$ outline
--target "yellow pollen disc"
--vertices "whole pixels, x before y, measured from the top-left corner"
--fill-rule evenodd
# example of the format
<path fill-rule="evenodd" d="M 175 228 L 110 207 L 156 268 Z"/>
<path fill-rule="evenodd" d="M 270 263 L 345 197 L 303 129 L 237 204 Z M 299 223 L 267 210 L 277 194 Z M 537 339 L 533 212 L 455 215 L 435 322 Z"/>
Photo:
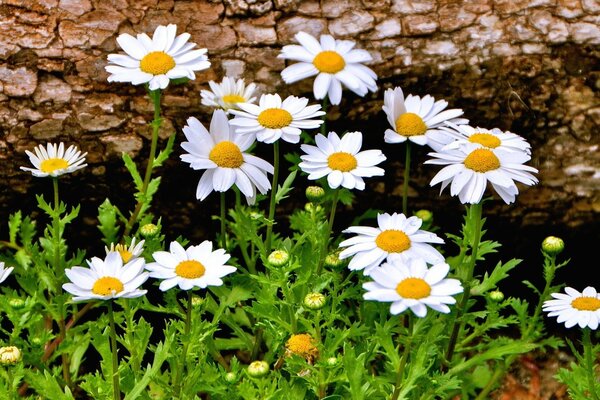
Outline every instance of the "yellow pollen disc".
<path fill-rule="evenodd" d="M 118 279 L 113 277 L 106 276 L 97 280 L 94 284 L 92 290 L 93 293 L 98 295 L 105 296 L 119 293 L 123 291 L 124 289 L 123 283 Z"/>
<path fill-rule="evenodd" d="M 68 162 L 65 160 L 61 158 L 50 158 L 41 162 L 40 169 L 43 172 L 47 173 L 51 173 L 57 170 L 66 169 L 68 166 Z"/>
<path fill-rule="evenodd" d="M 278 108 L 271 108 L 263 111 L 259 114 L 257 120 L 263 127 L 273 129 L 279 129 L 287 126 L 291 123 L 293 119 L 291 114 L 286 110 Z"/>
<path fill-rule="evenodd" d="M 244 102 L 246 101 L 245 98 L 239 95 L 232 94 L 234 95 L 226 95 L 222 97 L 223 102 L 230 103 L 235 103 Z"/>
<path fill-rule="evenodd" d="M 213 148 L 209 154 L 209 159 L 214 162 L 220 167 L 225 168 L 238 168 L 242 165 L 244 161 L 243 156 L 238 146 L 234 143 L 230 141 L 223 141 L 216 144 Z"/>
<path fill-rule="evenodd" d="M 600 309 L 600 299 L 593 297 L 580 297 L 575 299 L 571 302 L 571 306 L 576 309 L 582 311 L 595 311 Z"/>
<path fill-rule="evenodd" d="M 205 273 L 205 267 L 199 261 L 193 260 L 188 260 L 180 262 L 175 269 L 175 273 L 181 277 L 189 279 L 194 279 L 202 277 Z"/>
<path fill-rule="evenodd" d="M 133 254 L 125 248 L 121 247 L 121 249 L 119 249 L 119 244 L 116 248 L 116 249 L 119 253 L 120 254 L 123 261 L 125 263 L 129 262 L 133 256 Z"/>
<path fill-rule="evenodd" d="M 490 150 L 486 149 L 476 149 L 467 156 L 464 161 L 464 165 L 468 168 L 477 172 L 483 173 L 494 170 L 500 168 L 500 161 L 496 155 Z"/>
<path fill-rule="evenodd" d="M 161 75 L 166 73 L 175 67 L 175 62 L 173 58 L 165 52 L 159 51 L 149 52 L 146 56 L 144 56 L 140 62 L 140 69 L 144 72 L 149 73 L 153 75 Z"/>
<path fill-rule="evenodd" d="M 313 61 L 313 65 L 321 72 L 334 74 L 344 69 L 346 63 L 343 57 L 336 52 L 328 50 L 329 51 L 323 51 L 316 55 Z"/>
<path fill-rule="evenodd" d="M 427 126 L 424 122 L 422 118 L 418 115 L 414 113 L 405 113 L 396 118 L 396 131 L 399 135 L 406 136 L 412 136 L 423 135 L 427 130 Z"/>
<path fill-rule="evenodd" d="M 475 133 L 469 137 L 469 141 L 473 143 L 481 144 L 485 147 L 491 148 L 495 148 L 501 145 L 501 142 L 499 138 L 491 134 L 485 133 Z"/>
<path fill-rule="evenodd" d="M 344 172 L 348 172 L 354 170 L 357 166 L 357 160 L 352 154 L 344 152 L 338 152 L 331 154 L 328 158 L 328 165 L 331 169 L 340 171 Z"/>
<path fill-rule="evenodd" d="M 406 278 L 397 285 L 396 291 L 401 297 L 411 299 L 421 299 L 429 296 L 431 292 L 431 286 L 424 280 L 420 278 Z"/>
<path fill-rule="evenodd" d="M 308 334 L 295 334 L 290 337 L 286 344 L 286 348 L 292 353 L 302 356 L 314 356 L 317 354 L 318 350 L 314 344 L 313 338 Z"/>
<path fill-rule="evenodd" d="M 389 253 L 399 253 L 409 249 L 411 247 L 411 243 L 410 239 L 403 231 L 397 230 L 383 230 L 377 237 L 375 241 L 377 246 L 381 249 Z"/>

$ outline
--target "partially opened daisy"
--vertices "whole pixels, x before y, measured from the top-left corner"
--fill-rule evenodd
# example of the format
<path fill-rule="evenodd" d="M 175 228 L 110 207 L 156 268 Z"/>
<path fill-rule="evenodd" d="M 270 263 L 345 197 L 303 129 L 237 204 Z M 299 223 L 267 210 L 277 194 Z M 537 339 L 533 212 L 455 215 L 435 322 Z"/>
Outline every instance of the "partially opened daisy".
<path fill-rule="evenodd" d="M 169 252 L 161 251 L 153 253 L 154 262 L 147 264 L 146 268 L 150 271 L 150 277 L 162 280 L 159 286 L 160 290 L 165 291 L 177 286 L 183 290 L 189 290 L 195 287 L 202 288 L 209 286 L 220 286 L 224 283 L 221 278 L 236 271 L 235 267 L 226 264 L 230 257 L 224 249 L 213 250 L 212 242 L 207 240 L 196 246 L 189 246 L 186 250 L 176 241 L 171 242 Z"/>
<path fill-rule="evenodd" d="M 149 278 L 149 273 L 144 271 L 145 262 L 143 258 L 137 258 L 124 264 L 121 255 L 117 252 L 109 252 L 103 260 L 95 256 L 87 262 L 90 268 L 76 266 L 64 271 L 70 282 L 62 285 L 65 291 L 74 295 L 73 301 L 82 301 L 95 299 L 100 300 L 107 300 L 117 298 L 133 298 L 143 296 L 147 291 L 138 288 Z"/>
<path fill-rule="evenodd" d="M 578 324 L 580 328 L 588 327 L 594 331 L 598 328 L 600 320 L 600 295 L 595 288 L 588 286 L 581 293 L 570 287 L 565 288 L 566 294 L 560 293 L 554 293 L 551 295 L 554 299 L 543 302 L 543 311 L 548 312 L 548 317 L 558 317 L 556 322 L 560 323 L 564 322 L 566 327 L 570 328 Z"/>
<path fill-rule="evenodd" d="M 362 133 L 357 131 L 347 133 L 341 138 L 334 132 L 329 132 L 328 137 L 318 134 L 315 139 L 317 146 L 304 144 L 300 147 L 306 154 L 301 156 L 302 162 L 298 165 L 303 171 L 309 174 L 308 179 L 316 180 L 326 176 L 329 185 L 333 190 L 341 186 L 348 189 L 364 190 L 365 186 L 364 177 L 384 176 L 384 169 L 375 166 L 387 159 L 380 150 L 370 150 L 360 151 L 362 144 Z"/>
<path fill-rule="evenodd" d="M 213 112 L 210 128 L 210 132 L 194 117 L 188 118 L 187 125 L 182 129 L 188 141 L 182 143 L 181 146 L 187 153 L 180 156 L 181 160 L 190 164 L 190 167 L 196 170 L 206 170 L 203 174 L 198 183 L 196 194 L 197 199 L 203 200 L 213 191 L 225 192 L 235 184 L 251 204 L 255 198 L 257 189 L 263 195 L 272 187 L 266 173 L 274 173 L 273 165 L 255 156 L 245 152 L 254 142 L 254 137 L 250 135 L 239 135 L 234 132 L 223 110 L 218 109 Z"/>
<path fill-rule="evenodd" d="M 334 105 L 340 104 L 342 96 L 342 84 L 353 92 L 362 97 L 370 91 L 374 93 L 377 89 L 376 81 L 377 77 L 374 71 L 362 64 L 372 60 L 371 56 L 366 50 L 358 49 L 353 49 L 355 42 L 346 40 L 336 40 L 330 35 L 320 35 L 320 41 L 306 32 L 299 32 L 294 36 L 301 45 L 289 45 L 283 46 L 282 51 L 277 57 L 300 62 L 287 66 L 280 74 L 286 83 L 293 83 L 316 75 L 313 87 L 315 99 L 323 99 L 328 96 L 330 103 Z"/>
<path fill-rule="evenodd" d="M 46 146 L 40 145 L 34 148 L 34 153 L 27 150 L 25 151 L 34 167 L 35 168 L 24 167 L 20 167 L 22 170 L 31 172 L 35 177 L 45 177 L 49 176 L 54 177 L 74 172 L 85 167 L 85 158 L 87 152 L 83 153 L 74 145 L 69 146 L 66 150 L 63 142 L 57 144 L 48 142 Z"/>
<path fill-rule="evenodd" d="M 364 270 L 364 275 L 370 275 L 385 259 L 389 262 L 399 260 L 406 263 L 411 258 L 419 258 L 430 264 L 438 264 L 444 261 L 443 255 L 429 243 L 441 244 L 445 242 L 435 234 L 421 229 L 422 220 L 414 215 L 408 218 L 403 214 L 391 213 L 377 214 L 378 227 L 360 226 L 350 227 L 342 232 L 347 233 L 354 233 L 358 235 L 340 242 L 339 247 L 345 248 L 339 255 L 340 260 L 352 257 L 348 266 L 349 270 Z"/>
<path fill-rule="evenodd" d="M 207 106 L 220 108 L 225 110 L 234 109 L 238 109 L 238 103 L 254 103 L 257 98 L 252 96 L 256 88 L 256 86 L 253 82 L 246 87 L 244 79 L 238 79 L 236 82 L 236 78 L 225 76 L 220 84 L 213 81 L 209 81 L 210 90 L 201 90 L 201 103 Z"/>
<path fill-rule="evenodd" d="M 427 313 L 427 307 L 442 313 L 449 313 L 450 309 L 447 304 L 455 304 L 456 300 L 452 296 L 462 292 L 463 288 L 459 280 L 446 278 L 449 271 L 449 265 L 445 263 L 440 263 L 428 268 L 426 262 L 418 257 L 405 261 L 397 260 L 385 263 L 371 273 L 372 282 L 363 283 L 363 288 L 368 291 L 362 296 L 367 300 L 374 300 L 382 302 L 392 302 L 390 312 L 394 315 L 400 314 L 409 308 L 418 317 L 425 317 Z"/>
<path fill-rule="evenodd" d="M 258 105 L 246 103 L 238 103 L 239 110 L 229 110 L 236 117 L 230 121 L 231 125 L 236 127 L 236 134 L 249 134 L 256 137 L 259 142 L 272 143 L 281 138 L 285 141 L 291 143 L 299 143 L 301 130 L 318 128 L 324 121 L 319 118 L 326 113 L 321 110 L 321 105 L 308 105 L 308 99 L 303 97 L 289 96 L 284 100 L 277 94 L 262 94 Z"/>
<path fill-rule="evenodd" d="M 510 151 L 503 149 L 495 149 L 485 148 L 475 143 L 467 143 L 455 149 L 450 149 L 437 153 L 429 153 L 434 159 L 425 161 L 425 164 L 445 165 L 434 177 L 430 183 L 431 187 L 441 182 L 441 191 L 450 184 L 450 193 L 453 197 L 457 195 L 462 203 L 476 204 L 481 201 L 489 182 L 497 194 L 508 204 L 513 203 L 519 191 L 514 181 L 529 185 L 535 185 L 538 181 L 532 174 L 539 172 L 534 168 L 523 164 L 532 158 L 525 152 Z"/>
<path fill-rule="evenodd" d="M 159 26 L 155 29 L 152 39 L 145 33 L 138 34 L 136 38 L 126 33 L 118 36 L 117 42 L 126 54 L 109 54 L 107 60 L 111 63 L 104 68 L 111 74 L 108 78 L 108 82 L 130 82 L 134 85 L 148 83 L 150 90 L 163 89 L 167 87 L 171 79 L 186 78 L 193 80 L 195 76 L 194 72 L 209 68 L 210 64 L 206 55 L 207 48 L 195 49 L 196 43 L 188 43 L 190 36 L 189 32 L 176 35 L 177 27 L 174 23 L 167 26 Z"/>
<path fill-rule="evenodd" d="M 478 127 L 473 127 L 466 124 L 460 126 L 448 121 L 446 126 L 440 128 L 455 140 L 446 145 L 443 149 L 454 149 L 466 143 L 473 143 L 478 144 L 482 147 L 494 149 L 502 149 L 512 151 L 524 152 L 531 155 L 531 145 L 522 137 L 509 131 L 505 132 L 497 128 L 489 129 Z"/>
<path fill-rule="evenodd" d="M 136 244 L 136 239 L 137 238 L 133 237 L 129 246 L 122 244 L 117 244 L 111 243 L 110 248 L 105 246 L 105 250 L 107 254 L 115 251 L 119 253 L 124 263 L 126 263 L 136 258 L 140 257 L 143 252 L 143 247 L 146 240 L 142 240 Z"/>
<path fill-rule="evenodd" d="M 383 110 L 392 129 L 385 130 L 384 139 L 386 143 L 401 143 L 408 140 L 419 145 L 427 145 L 436 151 L 440 150 L 443 146 L 454 140 L 453 136 L 439 129 L 450 121 L 459 124 L 469 123 L 467 119 L 456 118 L 464 114 L 461 109 L 446 109 L 448 102 L 441 100 L 435 101 L 434 97 L 426 94 L 423 98 L 410 94 L 405 98 L 401 87 L 385 90 Z"/>
<path fill-rule="evenodd" d="M 4 262 L 0 262 L 0 283 L 1 283 L 6 280 L 11 273 L 13 271 L 14 267 L 11 267 L 5 268 L 5 264 Z"/>

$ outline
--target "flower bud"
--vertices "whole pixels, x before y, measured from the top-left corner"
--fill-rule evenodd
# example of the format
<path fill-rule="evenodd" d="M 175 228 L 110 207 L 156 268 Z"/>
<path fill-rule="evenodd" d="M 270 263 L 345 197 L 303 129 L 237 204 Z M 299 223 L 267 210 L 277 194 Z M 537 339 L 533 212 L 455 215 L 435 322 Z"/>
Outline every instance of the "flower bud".
<path fill-rule="evenodd" d="M 556 255 L 560 253 L 564 250 L 564 241 L 560 238 L 553 236 L 548 236 L 543 240 L 542 245 L 542 250 L 550 255 Z"/>
<path fill-rule="evenodd" d="M 262 377 L 268 374 L 269 370 L 269 364 L 265 361 L 254 361 L 247 366 L 247 371 L 249 375 L 249 376 L 257 378 Z"/>
<path fill-rule="evenodd" d="M 140 233 L 144 238 L 149 239 L 147 238 L 152 238 L 158 235 L 159 231 L 159 227 L 154 224 L 150 223 L 143 225 L 140 229 Z"/>
<path fill-rule="evenodd" d="M 432 222 L 433 220 L 433 214 L 430 210 L 422 209 L 415 212 L 415 216 L 416 216 L 422 220 L 424 224 L 428 224 Z"/>
<path fill-rule="evenodd" d="M 237 380 L 237 375 L 233 372 L 228 372 L 225 376 L 225 381 L 229 383 L 235 383 Z"/>
<path fill-rule="evenodd" d="M 268 261 L 272 266 L 279 267 L 283 266 L 287 264 L 289 260 L 289 254 L 287 251 L 283 250 L 274 250 L 268 257 Z"/>
<path fill-rule="evenodd" d="M 192 306 L 194 307 L 198 307 L 202 305 L 204 303 L 205 299 L 202 297 L 201 296 L 193 295 L 191 301 Z"/>
<path fill-rule="evenodd" d="M 327 365 L 332 367 L 337 365 L 339 363 L 339 359 L 336 357 L 329 357 L 328 359 L 327 357 L 326 363 Z"/>
<path fill-rule="evenodd" d="M 313 203 L 320 203 L 323 199 L 325 195 L 325 192 L 323 188 L 319 186 L 309 186 L 308 188 L 307 186 L 305 193 L 307 200 Z"/>
<path fill-rule="evenodd" d="M 323 210 L 323 207 L 320 205 L 313 203 L 310 202 L 305 204 L 305 211 L 310 212 L 319 212 Z"/>
<path fill-rule="evenodd" d="M 326 302 L 326 299 L 324 295 L 320 293 L 314 292 L 312 293 L 308 293 L 305 297 L 303 302 L 304 306 L 310 309 L 315 310 L 322 309 Z"/>
<path fill-rule="evenodd" d="M 344 263 L 342 259 L 339 258 L 339 253 L 340 255 L 341 250 L 337 250 L 327 255 L 324 261 L 324 265 L 330 268 L 335 268 L 339 267 Z"/>
<path fill-rule="evenodd" d="M 489 293 L 489 295 L 490 299 L 496 302 L 501 302 L 503 299 L 504 301 L 504 293 L 498 290 L 495 290 Z"/>
<path fill-rule="evenodd" d="M 9 305 L 15 310 L 19 310 L 23 308 L 25 305 L 26 304 L 24 300 L 20 298 L 11 298 L 9 301 Z"/>
<path fill-rule="evenodd" d="M 13 365 L 20 361 L 22 356 L 20 351 L 17 347 L 13 346 L 8 346 L 4 347 L 0 347 L 0 365 Z"/>

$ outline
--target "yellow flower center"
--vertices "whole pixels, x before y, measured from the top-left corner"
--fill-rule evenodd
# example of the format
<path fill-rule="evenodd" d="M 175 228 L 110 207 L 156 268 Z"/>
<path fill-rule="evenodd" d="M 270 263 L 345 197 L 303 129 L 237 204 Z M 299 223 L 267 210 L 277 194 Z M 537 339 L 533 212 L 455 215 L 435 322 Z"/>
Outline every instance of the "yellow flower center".
<path fill-rule="evenodd" d="M 291 114 L 286 110 L 278 108 L 270 108 L 261 112 L 258 116 L 257 120 L 263 127 L 273 129 L 279 129 L 287 126 L 291 123 L 293 119 Z"/>
<path fill-rule="evenodd" d="M 305 357 L 310 356 L 315 356 L 319 353 L 314 343 L 314 339 L 308 334 L 302 333 L 304 334 L 295 334 L 290 337 L 286 343 L 286 347 L 288 351 L 294 354 Z"/>
<path fill-rule="evenodd" d="M 420 278 L 406 278 L 397 285 L 396 291 L 401 297 L 411 299 L 421 299 L 429 296 L 431 292 L 431 286 L 424 280 Z"/>
<path fill-rule="evenodd" d="M 328 165 L 331 169 L 340 171 L 344 172 L 348 172 L 354 170 L 357 166 L 357 160 L 352 154 L 344 152 L 338 152 L 331 154 L 328 158 Z"/>
<path fill-rule="evenodd" d="M 578 297 L 571 302 L 572 307 L 578 310 L 583 311 L 595 311 L 600 309 L 600 299 L 593 297 Z"/>
<path fill-rule="evenodd" d="M 201 262 L 194 260 L 187 260 L 181 262 L 176 266 L 175 271 L 176 274 L 184 278 L 191 279 L 196 279 L 202 277 L 205 273 L 205 268 Z"/>
<path fill-rule="evenodd" d="M 209 159 L 217 164 L 220 168 L 239 168 L 244 162 L 243 156 L 238 146 L 234 143 L 230 141 L 223 141 L 216 144 L 210 152 L 209 155 Z"/>
<path fill-rule="evenodd" d="M 423 135 L 427 130 L 427 126 L 424 122 L 422 118 L 418 115 L 414 113 L 405 113 L 396 118 L 396 131 L 399 135 L 406 136 L 412 136 Z"/>
<path fill-rule="evenodd" d="M 47 173 L 51 173 L 57 170 L 65 169 L 68 167 L 68 163 L 65 159 L 59 158 L 50 158 L 41 162 L 40 169 L 43 172 Z"/>
<path fill-rule="evenodd" d="M 405 251 L 411 247 L 411 243 L 410 239 L 403 231 L 397 230 L 383 230 L 377 237 L 375 241 L 376 245 L 381 249 L 389 253 L 399 253 Z"/>
<path fill-rule="evenodd" d="M 127 263 L 133 256 L 133 255 L 127 248 L 127 247 L 121 244 L 117 244 L 115 247 L 115 251 L 119 252 L 124 263 Z"/>
<path fill-rule="evenodd" d="M 476 149 L 467 156 L 464 161 L 464 165 L 468 168 L 477 172 L 483 173 L 497 169 L 500 167 L 500 161 L 496 155 L 490 150 L 486 149 Z"/>
<path fill-rule="evenodd" d="M 321 72 L 334 74 L 344 69 L 346 63 L 343 57 L 336 52 L 328 50 L 329 51 L 323 51 L 316 55 L 313 61 L 313 65 Z"/>
<path fill-rule="evenodd" d="M 164 52 L 160 51 L 149 52 L 146 56 L 144 56 L 140 62 L 140 69 L 144 72 L 149 73 L 153 75 L 161 75 L 166 73 L 175 67 L 175 62 L 173 58 L 168 54 Z"/>
<path fill-rule="evenodd" d="M 240 96 L 241 95 L 229 94 L 231 95 L 226 95 L 222 97 L 223 102 L 230 103 L 235 103 L 244 102 L 246 101 L 244 97 Z"/>
<path fill-rule="evenodd" d="M 113 295 L 122 292 L 124 288 L 123 284 L 118 278 L 106 276 L 98 279 L 94 284 L 92 289 L 92 293 L 103 296 Z"/>
<path fill-rule="evenodd" d="M 491 148 L 495 148 L 501 145 L 501 142 L 499 138 L 491 134 L 487 133 L 475 133 L 469 137 L 469 141 L 473 143 L 481 144 L 485 147 Z"/>

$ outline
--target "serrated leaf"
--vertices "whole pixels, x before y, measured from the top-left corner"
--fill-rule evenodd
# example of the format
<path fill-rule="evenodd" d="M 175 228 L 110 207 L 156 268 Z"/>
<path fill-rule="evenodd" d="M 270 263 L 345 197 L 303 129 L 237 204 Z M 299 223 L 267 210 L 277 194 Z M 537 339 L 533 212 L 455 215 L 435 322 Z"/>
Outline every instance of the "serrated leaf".
<path fill-rule="evenodd" d="M 136 165 L 129 155 L 129 154 L 123 152 L 122 156 L 125 166 L 129 172 L 132 178 L 137 191 L 141 191 L 143 187 L 143 181 L 139 173 Z"/>

